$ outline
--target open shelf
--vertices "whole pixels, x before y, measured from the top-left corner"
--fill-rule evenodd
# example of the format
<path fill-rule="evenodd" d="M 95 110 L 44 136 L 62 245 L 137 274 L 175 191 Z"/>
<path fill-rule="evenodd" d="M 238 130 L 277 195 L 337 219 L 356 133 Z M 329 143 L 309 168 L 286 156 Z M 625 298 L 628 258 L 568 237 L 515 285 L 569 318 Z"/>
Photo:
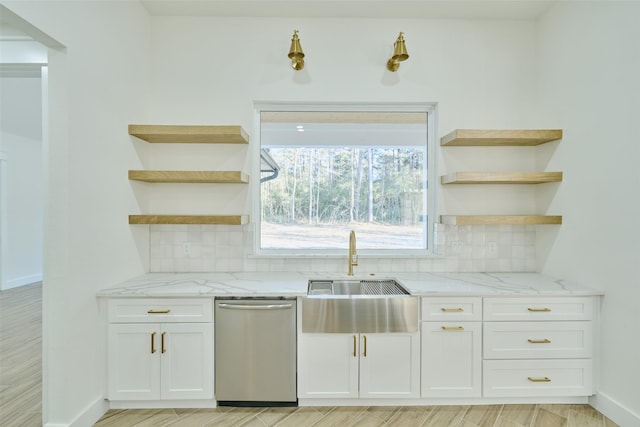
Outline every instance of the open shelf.
<path fill-rule="evenodd" d="M 561 182 L 563 177 L 563 172 L 456 172 L 451 174 L 441 176 L 441 184 L 448 184 L 538 184 L 552 182 Z"/>
<path fill-rule="evenodd" d="M 557 140 L 562 138 L 563 132 L 561 129 L 542 130 L 489 130 L 467 129 L 457 129 L 441 138 L 441 146 L 534 146 Z"/>
<path fill-rule="evenodd" d="M 205 126 L 183 125 L 142 125 L 130 124 L 128 128 L 129 134 L 137 137 L 151 143 L 200 143 L 223 144 L 248 144 L 249 140 L 248 134 L 243 130 L 241 126 Z"/>
<path fill-rule="evenodd" d="M 128 170 L 128 179 L 153 183 L 245 183 L 249 183 L 249 175 L 238 171 L 180 171 L 158 170 Z"/>
<path fill-rule="evenodd" d="M 210 144 L 249 144 L 249 135 L 239 126 L 227 126 L 211 125 L 207 126 L 189 125 L 151 125 L 129 124 L 127 133 L 151 143 Z M 245 184 L 249 182 L 249 176 L 239 171 L 188 171 L 166 170 L 128 170 L 128 179 L 153 183 L 206 183 Z M 129 224 L 202 224 L 225 225 L 241 225 L 249 223 L 249 215 L 156 215 L 144 214 L 142 215 L 129 215 Z"/>
<path fill-rule="evenodd" d="M 249 215 L 129 215 L 129 224 L 202 224 L 225 225 L 243 225 L 249 222 Z"/>
<path fill-rule="evenodd" d="M 530 215 L 441 215 L 440 220 L 441 224 L 456 225 L 537 225 L 547 225 L 562 224 L 562 216 Z"/>

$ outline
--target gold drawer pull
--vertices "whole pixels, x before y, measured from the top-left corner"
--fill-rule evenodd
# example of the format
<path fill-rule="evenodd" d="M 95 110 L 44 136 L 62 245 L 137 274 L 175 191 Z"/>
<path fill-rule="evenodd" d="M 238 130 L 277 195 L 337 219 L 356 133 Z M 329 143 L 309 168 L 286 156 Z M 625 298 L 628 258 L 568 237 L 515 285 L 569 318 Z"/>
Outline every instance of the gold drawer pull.
<path fill-rule="evenodd" d="M 528 311 L 531 312 L 551 312 L 551 309 L 549 308 L 528 308 Z"/>
<path fill-rule="evenodd" d="M 451 327 L 443 326 L 441 327 L 443 331 L 463 331 L 464 329 L 464 327 L 463 326 L 459 326 Z"/>
<path fill-rule="evenodd" d="M 455 312 L 464 312 L 464 309 L 462 308 L 441 308 L 441 311 L 446 313 Z"/>
<path fill-rule="evenodd" d="M 168 314 L 170 313 L 170 309 L 162 310 L 154 310 L 152 309 L 147 311 L 148 314 Z"/>
<path fill-rule="evenodd" d="M 353 356 L 354 358 L 357 357 L 356 340 L 356 335 L 353 335 Z"/>
<path fill-rule="evenodd" d="M 528 380 L 531 382 L 551 382 L 551 379 L 547 377 L 541 378 L 536 378 L 528 377 Z"/>
<path fill-rule="evenodd" d="M 538 340 L 528 339 L 528 342 L 534 344 L 547 344 L 552 342 L 548 339 Z"/>

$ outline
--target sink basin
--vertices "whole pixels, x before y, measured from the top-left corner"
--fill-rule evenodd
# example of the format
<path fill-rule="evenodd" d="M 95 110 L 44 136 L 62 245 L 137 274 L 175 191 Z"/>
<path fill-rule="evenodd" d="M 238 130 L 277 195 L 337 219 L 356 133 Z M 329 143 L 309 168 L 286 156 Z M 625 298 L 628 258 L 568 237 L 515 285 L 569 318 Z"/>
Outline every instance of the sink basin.
<path fill-rule="evenodd" d="M 393 279 L 362 279 L 351 278 L 338 280 L 309 280 L 307 297 L 302 298 L 302 331 L 316 333 L 373 333 L 416 332 L 418 328 L 419 297 L 414 296 L 401 284 Z"/>
<path fill-rule="evenodd" d="M 335 296 L 365 296 L 408 295 L 410 294 L 407 289 L 394 279 L 348 279 L 344 280 L 310 280 L 308 288 L 308 296 L 326 296 L 330 295 Z"/>

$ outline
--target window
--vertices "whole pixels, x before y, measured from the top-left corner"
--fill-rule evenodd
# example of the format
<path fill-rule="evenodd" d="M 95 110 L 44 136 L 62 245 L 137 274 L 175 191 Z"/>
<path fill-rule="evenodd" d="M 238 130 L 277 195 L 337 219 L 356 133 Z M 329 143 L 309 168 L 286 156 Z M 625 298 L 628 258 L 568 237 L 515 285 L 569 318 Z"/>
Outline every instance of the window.
<path fill-rule="evenodd" d="M 348 247 L 348 236 L 351 229 L 356 232 L 359 252 L 363 253 L 386 252 L 403 253 L 427 251 L 433 198 L 428 195 L 427 175 L 430 170 L 429 133 L 432 111 L 430 106 L 375 106 L 289 106 L 262 106 L 258 109 L 260 128 L 259 252 L 264 253 L 315 254 L 342 251 Z"/>

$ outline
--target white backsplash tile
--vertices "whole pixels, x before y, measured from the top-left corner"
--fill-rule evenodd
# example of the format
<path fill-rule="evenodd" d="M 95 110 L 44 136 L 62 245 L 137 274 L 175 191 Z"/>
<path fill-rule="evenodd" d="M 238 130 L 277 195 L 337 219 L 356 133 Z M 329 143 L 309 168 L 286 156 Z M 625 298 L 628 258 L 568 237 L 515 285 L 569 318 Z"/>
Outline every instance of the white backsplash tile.
<path fill-rule="evenodd" d="M 253 255 L 253 241 L 254 233 L 251 225 L 241 226 L 213 225 L 151 225 L 149 236 L 150 272 L 214 272 L 237 271 L 292 271 L 347 272 L 346 259 L 331 257 L 294 258 L 288 257 L 261 257 Z M 436 224 L 434 231 L 434 240 L 437 255 L 426 257 L 405 257 L 382 258 L 361 257 L 355 271 L 375 273 L 382 272 L 489 272 L 536 271 L 535 226 L 513 226 L 509 225 L 489 226 L 463 226 Z"/>

